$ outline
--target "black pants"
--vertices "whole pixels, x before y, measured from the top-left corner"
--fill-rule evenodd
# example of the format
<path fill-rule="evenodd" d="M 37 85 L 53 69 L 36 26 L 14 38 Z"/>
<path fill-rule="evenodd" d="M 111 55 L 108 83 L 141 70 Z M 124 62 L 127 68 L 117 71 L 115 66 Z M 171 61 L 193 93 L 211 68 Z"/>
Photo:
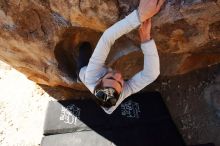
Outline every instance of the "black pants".
<path fill-rule="evenodd" d="M 80 44 L 79 49 L 79 57 L 77 59 L 77 73 L 78 81 L 82 82 L 81 81 L 79 77 L 80 69 L 83 68 L 83 67 L 88 65 L 90 57 L 91 57 L 92 53 L 92 48 L 90 43 L 88 42 L 82 42 L 84 43 Z"/>

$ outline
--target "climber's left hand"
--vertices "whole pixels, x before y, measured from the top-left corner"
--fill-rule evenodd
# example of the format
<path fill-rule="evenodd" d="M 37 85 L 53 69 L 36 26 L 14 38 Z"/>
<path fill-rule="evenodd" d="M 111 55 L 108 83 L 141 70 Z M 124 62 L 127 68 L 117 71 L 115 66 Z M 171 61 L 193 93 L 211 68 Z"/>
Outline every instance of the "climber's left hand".
<path fill-rule="evenodd" d="M 141 22 L 143 22 L 154 16 L 154 15 L 158 13 L 161 7 L 165 1 L 166 0 L 140 0 L 139 6 L 138 9 L 139 18 Z"/>

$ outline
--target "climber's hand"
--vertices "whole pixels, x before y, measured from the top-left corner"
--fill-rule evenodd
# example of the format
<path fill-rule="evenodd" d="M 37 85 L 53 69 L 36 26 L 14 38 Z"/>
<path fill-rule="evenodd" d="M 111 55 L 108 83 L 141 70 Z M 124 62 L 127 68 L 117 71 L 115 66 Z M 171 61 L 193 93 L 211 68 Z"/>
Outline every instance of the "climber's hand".
<path fill-rule="evenodd" d="M 144 21 L 141 25 L 139 29 L 139 34 L 141 42 L 142 43 L 143 43 L 150 40 L 151 38 L 150 34 L 151 32 L 151 18 L 149 19 Z"/>
<path fill-rule="evenodd" d="M 166 0 L 140 0 L 139 6 L 138 9 L 139 17 L 141 22 L 143 22 L 148 19 L 152 17 L 153 16 L 158 13 L 161 7 L 165 1 Z"/>

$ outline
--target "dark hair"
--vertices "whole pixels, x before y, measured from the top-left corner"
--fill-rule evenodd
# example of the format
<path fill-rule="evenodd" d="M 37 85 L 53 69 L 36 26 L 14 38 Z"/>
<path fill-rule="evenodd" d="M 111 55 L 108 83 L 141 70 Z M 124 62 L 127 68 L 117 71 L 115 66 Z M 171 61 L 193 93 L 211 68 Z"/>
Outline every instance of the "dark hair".
<path fill-rule="evenodd" d="M 120 94 L 113 88 L 111 88 L 112 90 L 113 89 L 114 91 L 113 96 L 115 97 L 110 99 L 106 101 L 104 101 L 100 100 L 96 95 L 94 98 L 95 102 L 99 105 L 107 108 L 111 108 L 110 107 L 115 105 L 119 98 Z M 94 91 L 94 93 L 95 95 L 96 91 L 108 89 L 111 87 L 104 87 L 102 81 L 102 80 L 95 86 Z"/>

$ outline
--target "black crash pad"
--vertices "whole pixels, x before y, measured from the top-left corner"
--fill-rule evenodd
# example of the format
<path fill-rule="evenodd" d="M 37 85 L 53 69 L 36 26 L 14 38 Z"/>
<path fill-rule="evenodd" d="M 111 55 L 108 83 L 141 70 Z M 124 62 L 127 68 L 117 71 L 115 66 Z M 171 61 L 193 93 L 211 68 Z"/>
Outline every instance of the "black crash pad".
<path fill-rule="evenodd" d="M 43 138 L 41 146 L 94 146 L 183 146 L 182 140 L 178 139 L 173 139 L 177 137 L 170 136 L 169 134 L 160 137 L 160 133 L 155 133 L 154 130 L 153 125 L 152 128 L 141 126 L 136 126 L 130 128 L 124 129 L 126 128 L 121 128 L 110 130 L 106 130 L 90 131 L 72 132 L 74 133 L 58 134 L 54 135 L 46 136 Z M 164 134 L 164 132 L 161 133 Z"/>
<path fill-rule="evenodd" d="M 44 130 L 44 134 L 49 136 L 44 137 L 42 141 L 42 146 L 56 145 L 69 146 L 73 145 L 67 141 L 81 141 L 78 145 L 83 146 L 96 140 L 95 146 L 102 145 L 107 145 L 112 143 L 119 146 L 151 146 L 170 145 L 181 146 L 185 145 L 172 120 L 159 92 L 145 93 L 147 92 L 135 94 L 129 97 L 110 115 L 107 114 L 91 100 L 83 101 L 58 101 L 60 102 L 51 101 L 49 104 L 45 120 Z"/>

